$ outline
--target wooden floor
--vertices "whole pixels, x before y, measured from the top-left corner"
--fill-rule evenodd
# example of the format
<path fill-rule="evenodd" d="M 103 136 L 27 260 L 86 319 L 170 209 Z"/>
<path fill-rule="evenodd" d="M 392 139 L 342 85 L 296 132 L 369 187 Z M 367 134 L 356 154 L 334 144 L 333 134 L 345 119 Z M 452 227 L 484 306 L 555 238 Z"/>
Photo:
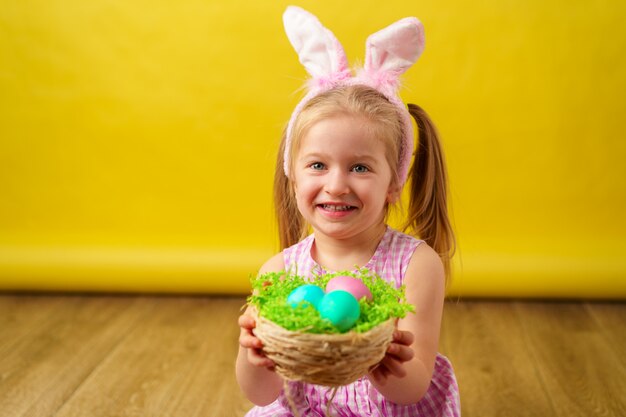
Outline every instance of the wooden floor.
<path fill-rule="evenodd" d="M 113 417 L 119 416 L 168 417 L 189 417 L 242 416 L 251 405 L 239 392 L 233 371 L 238 335 L 236 320 L 244 298 L 57 295 L 53 296 L 0 294 L 0 416 Z M 478 301 L 447 302 L 440 348 L 454 364 L 459 382 L 464 416 L 568 416 L 626 416 L 626 303 L 612 303 Z"/>

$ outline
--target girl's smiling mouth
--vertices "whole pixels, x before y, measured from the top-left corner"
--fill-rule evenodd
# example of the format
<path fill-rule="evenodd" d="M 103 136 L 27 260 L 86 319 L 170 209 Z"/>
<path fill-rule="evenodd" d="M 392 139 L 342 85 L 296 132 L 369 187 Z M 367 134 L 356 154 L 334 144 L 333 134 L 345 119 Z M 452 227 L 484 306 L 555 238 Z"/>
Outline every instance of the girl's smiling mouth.
<path fill-rule="evenodd" d="M 320 204 L 317 206 L 327 211 L 340 212 L 350 211 L 356 209 L 356 207 L 348 205 L 328 204 Z"/>
<path fill-rule="evenodd" d="M 322 203 L 315 206 L 320 210 L 322 215 L 330 219 L 338 219 L 343 218 L 350 215 L 356 211 L 357 207 L 345 204 Z"/>

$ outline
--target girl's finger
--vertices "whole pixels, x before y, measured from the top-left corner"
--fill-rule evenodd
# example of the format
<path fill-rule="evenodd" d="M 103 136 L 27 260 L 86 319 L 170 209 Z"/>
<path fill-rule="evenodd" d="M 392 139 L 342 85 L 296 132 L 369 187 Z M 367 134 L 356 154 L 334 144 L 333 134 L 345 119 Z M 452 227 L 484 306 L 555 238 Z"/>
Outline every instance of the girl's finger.
<path fill-rule="evenodd" d="M 407 346 L 401 344 L 391 343 L 388 348 L 387 353 L 395 358 L 401 362 L 406 362 L 410 360 L 414 357 L 414 353 L 413 349 Z"/>
<path fill-rule="evenodd" d="M 406 345 L 404 346 L 409 346 L 413 343 L 414 339 L 413 333 L 411 332 L 397 329 L 394 331 L 393 338 L 393 342 L 399 344 Z"/>
<path fill-rule="evenodd" d="M 255 319 L 246 314 L 244 314 L 240 316 L 239 317 L 238 321 L 239 327 L 250 329 L 254 328 L 256 325 Z"/>
<path fill-rule="evenodd" d="M 270 368 L 274 366 L 274 362 L 264 356 L 260 350 L 256 349 L 248 349 L 247 359 L 249 363 L 255 366 Z"/>
<path fill-rule="evenodd" d="M 257 338 L 249 333 L 243 332 L 241 332 L 241 334 L 239 338 L 239 343 L 242 347 L 250 349 L 259 349 L 263 347 L 263 345 L 261 341 Z"/>
<path fill-rule="evenodd" d="M 389 356 L 385 356 L 381 362 L 386 367 L 390 374 L 396 377 L 401 378 L 406 376 L 406 371 L 400 362 Z"/>

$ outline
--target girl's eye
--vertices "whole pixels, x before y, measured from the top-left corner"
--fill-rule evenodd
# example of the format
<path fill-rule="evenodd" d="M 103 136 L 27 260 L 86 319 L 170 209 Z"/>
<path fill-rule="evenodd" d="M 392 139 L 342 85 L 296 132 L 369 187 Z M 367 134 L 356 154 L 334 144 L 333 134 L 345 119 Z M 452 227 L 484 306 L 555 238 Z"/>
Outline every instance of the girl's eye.
<path fill-rule="evenodd" d="M 314 170 L 320 170 L 324 169 L 324 164 L 320 162 L 315 162 L 310 165 L 310 169 L 311 168 Z"/>
<path fill-rule="evenodd" d="M 369 172 L 369 168 L 367 166 L 363 165 L 356 165 L 351 169 L 355 172 L 358 173 L 362 173 Z"/>

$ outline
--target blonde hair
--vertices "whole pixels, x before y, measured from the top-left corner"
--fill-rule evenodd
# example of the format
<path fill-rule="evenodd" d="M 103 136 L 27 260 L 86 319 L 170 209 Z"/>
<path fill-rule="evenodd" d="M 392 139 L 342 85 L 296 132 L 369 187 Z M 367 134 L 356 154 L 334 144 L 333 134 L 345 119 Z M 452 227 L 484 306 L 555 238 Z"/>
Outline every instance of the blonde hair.
<path fill-rule="evenodd" d="M 409 204 L 407 210 L 407 218 L 402 228 L 404 232 L 413 234 L 427 242 L 441 257 L 448 278 L 450 274 L 450 261 L 454 252 L 455 241 L 447 210 L 447 177 L 443 153 L 436 129 L 427 114 L 418 106 L 409 103 L 408 110 L 417 123 L 418 131 L 418 143 L 414 160 L 409 172 Z M 302 139 L 313 125 L 321 120 L 333 117 L 344 116 L 358 117 L 365 120 L 374 137 L 380 138 L 385 144 L 387 161 L 394 175 L 393 181 L 398 182 L 398 168 L 401 142 L 404 134 L 403 122 L 396 106 L 377 90 L 363 85 L 336 87 L 309 100 L 297 117 L 293 126 L 290 154 L 290 172 L 293 172 L 293 164 Z M 286 141 L 286 136 L 284 132 L 279 148 L 274 181 L 274 197 L 281 249 L 291 246 L 306 237 L 309 232 L 309 226 L 298 211 L 293 183 L 284 173 L 284 153 Z"/>

